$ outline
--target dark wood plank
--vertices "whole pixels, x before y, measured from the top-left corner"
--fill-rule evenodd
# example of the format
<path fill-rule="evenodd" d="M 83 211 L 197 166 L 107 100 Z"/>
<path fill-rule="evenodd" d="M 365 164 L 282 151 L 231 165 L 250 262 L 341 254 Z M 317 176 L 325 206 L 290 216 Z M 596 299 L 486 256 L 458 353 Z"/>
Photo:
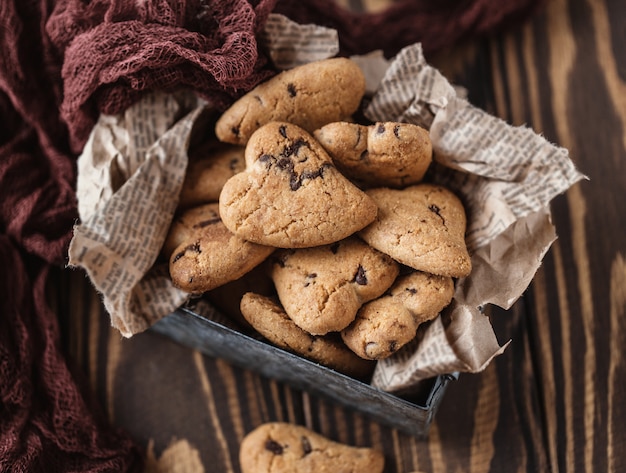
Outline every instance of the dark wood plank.
<path fill-rule="evenodd" d="M 616 400 L 624 398 L 624 367 L 618 347 L 623 346 L 626 228 L 621 200 L 626 187 L 624 77 L 617 72 L 623 69 L 624 55 L 618 55 L 610 39 L 624 30 L 625 12 L 617 7 L 617 2 L 578 2 L 551 1 L 545 13 L 533 21 L 518 38 L 510 34 L 493 46 L 494 70 L 501 89 L 509 91 L 505 100 L 498 100 L 498 114 L 517 124 L 527 123 L 551 140 L 568 148 L 575 163 L 591 180 L 574 186 L 567 194 L 556 199 L 553 206 L 554 221 L 560 237 L 532 285 L 528 315 L 531 347 L 534 357 L 550 466 L 553 471 L 622 471 L 625 457 L 619 453 L 626 441 L 623 431 L 624 410 L 616 406 Z"/>

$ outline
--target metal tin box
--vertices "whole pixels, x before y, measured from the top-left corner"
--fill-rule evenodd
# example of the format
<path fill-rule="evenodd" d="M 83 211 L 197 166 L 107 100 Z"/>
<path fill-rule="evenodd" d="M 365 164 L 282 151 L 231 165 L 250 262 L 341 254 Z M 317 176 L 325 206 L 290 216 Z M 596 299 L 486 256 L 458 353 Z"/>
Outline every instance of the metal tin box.
<path fill-rule="evenodd" d="M 382 391 L 362 382 L 278 348 L 209 319 L 189 309 L 182 308 L 154 324 L 152 330 L 212 357 L 225 359 L 234 365 L 257 372 L 265 376 L 288 384 L 294 387 L 326 398 L 362 412 L 379 422 L 414 436 L 422 437 L 426 435 L 449 381 L 455 379 L 455 375 L 441 376 L 424 381 L 410 397 L 401 397 Z"/>

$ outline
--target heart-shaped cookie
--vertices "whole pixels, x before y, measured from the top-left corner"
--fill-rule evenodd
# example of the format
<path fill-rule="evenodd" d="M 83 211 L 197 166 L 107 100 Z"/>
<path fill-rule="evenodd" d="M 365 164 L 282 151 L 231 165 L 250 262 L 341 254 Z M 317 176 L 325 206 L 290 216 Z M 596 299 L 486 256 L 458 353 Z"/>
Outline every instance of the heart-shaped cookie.
<path fill-rule="evenodd" d="M 362 306 L 352 324 L 340 333 L 344 343 L 359 356 L 365 359 L 375 360 L 389 357 L 414 338 L 419 325 L 436 317 L 451 301 L 454 291 L 454 284 L 451 277 L 434 275 L 417 271 L 398 278 L 391 288 L 385 295 Z"/>
<path fill-rule="evenodd" d="M 374 249 L 356 237 L 351 237 L 336 243 L 312 248 L 278 251 L 272 259 L 270 273 L 280 300 L 290 318 L 301 328 L 314 335 L 322 335 L 332 331 L 340 331 L 352 322 L 362 304 L 382 295 L 393 283 L 399 272 L 399 265 L 390 257 Z"/>
<path fill-rule="evenodd" d="M 246 147 L 246 170 L 234 176 L 226 182 L 220 195 L 219 204 L 220 214 L 225 225 L 234 233 L 242 238 L 260 244 L 284 248 L 299 248 L 323 245 L 338 241 L 360 230 L 376 218 L 377 208 L 373 200 L 360 190 L 338 171 L 325 151 L 310 134 L 296 125 L 280 122 L 272 122 L 258 129 L 251 137 Z"/>
<path fill-rule="evenodd" d="M 465 242 L 466 217 L 464 208 L 459 198 L 446 188 L 431 184 L 420 184 L 400 190 L 381 188 L 368 190 L 367 194 L 375 201 L 379 209 L 376 220 L 358 234 L 371 246 L 389 255 L 399 262 L 418 270 L 443 276 L 462 277 L 469 275 L 471 268 L 471 262 Z"/>

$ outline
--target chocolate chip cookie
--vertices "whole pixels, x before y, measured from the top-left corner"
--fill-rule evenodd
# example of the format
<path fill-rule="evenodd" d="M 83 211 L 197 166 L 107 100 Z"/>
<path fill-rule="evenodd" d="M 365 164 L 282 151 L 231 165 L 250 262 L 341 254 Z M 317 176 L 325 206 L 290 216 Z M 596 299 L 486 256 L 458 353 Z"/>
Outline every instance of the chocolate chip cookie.
<path fill-rule="evenodd" d="M 378 214 L 375 221 L 358 233 L 371 246 L 389 255 L 399 262 L 418 270 L 439 275 L 455 277 L 466 277 L 471 271 L 471 262 L 465 242 L 466 216 L 462 202 L 449 190 L 441 186 L 423 183 L 400 190 L 387 188 L 372 189 L 365 191 L 378 205 Z"/>
<path fill-rule="evenodd" d="M 359 379 L 366 379 L 372 373 L 374 366 L 371 362 L 359 357 L 344 345 L 337 333 L 327 336 L 314 336 L 298 327 L 288 316 L 277 300 L 270 297 L 254 293 L 247 293 L 242 297 L 240 309 L 243 315 L 249 324 L 269 341 L 277 346 L 340 372 Z"/>
<path fill-rule="evenodd" d="M 352 322 L 362 304 L 381 295 L 391 286 L 399 272 L 399 265 L 390 257 L 374 249 L 355 236 L 332 244 L 311 248 L 292 250 L 279 250 L 270 259 L 270 273 L 280 300 L 290 318 L 301 328 L 312 334 L 322 335 L 332 331 L 340 331 Z"/>
<path fill-rule="evenodd" d="M 343 122 L 337 122 L 328 124 L 314 132 L 314 136 L 327 151 L 340 171 L 363 187 L 383 186 L 402 188 L 421 181 L 432 161 L 432 146 L 428 131 L 416 125 L 392 122 L 381 122 L 366 126 L 355 123 Z"/>
<path fill-rule="evenodd" d="M 247 434 L 241 443 L 239 457 L 242 473 L 315 473 L 327 472 L 340 473 L 382 473 L 384 468 L 384 455 L 377 450 L 367 447 L 355 447 L 333 441 L 302 426 L 294 424 L 277 422 L 263 424 Z"/>
<path fill-rule="evenodd" d="M 179 244 L 172 252 L 169 261 L 170 276 L 174 285 L 179 288 L 192 294 L 201 294 L 242 276 L 265 260 L 276 248 L 256 244 L 242 239 L 231 233 L 223 224 L 219 216 L 218 203 L 212 203 L 191 210 L 192 216 L 184 214 L 179 218 L 185 222 Z"/>
<path fill-rule="evenodd" d="M 189 162 L 179 199 L 179 208 L 187 208 L 211 202 L 217 202 L 223 185 L 229 178 L 245 169 L 244 152 L 244 147 L 240 146 L 210 143 L 203 146 L 190 155 Z"/>
<path fill-rule="evenodd" d="M 454 291 L 454 284 L 452 278 L 444 276 L 438 276 L 417 271 L 400 277 L 385 295 L 364 305 L 359 311 L 353 323 L 340 333 L 344 343 L 359 356 L 365 359 L 376 360 L 389 357 L 414 338 L 419 325 L 436 317 L 451 301 Z"/>
<path fill-rule="evenodd" d="M 284 121 L 294 123 L 311 133 L 318 128 L 328 123 L 345 119 L 356 111 L 365 92 L 365 78 L 358 65 L 348 58 L 333 58 L 300 66 L 281 73 L 256 87 L 243 96 L 227 109 L 216 123 L 215 134 L 222 141 L 235 144 L 245 144 L 256 129 L 272 121 Z"/>
<path fill-rule="evenodd" d="M 251 137 L 246 147 L 247 169 L 227 181 L 222 190 L 219 201 L 220 214 L 225 225 L 234 233 L 242 238 L 259 244 L 283 248 L 301 248 L 323 245 L 338 241 L 361 229 L 376 218 L 377 208 L 375 202 L 340 173 L 324 150 L 311 135 L 297 125 L 281 122 L 272 122 L 258 129 Z"/>

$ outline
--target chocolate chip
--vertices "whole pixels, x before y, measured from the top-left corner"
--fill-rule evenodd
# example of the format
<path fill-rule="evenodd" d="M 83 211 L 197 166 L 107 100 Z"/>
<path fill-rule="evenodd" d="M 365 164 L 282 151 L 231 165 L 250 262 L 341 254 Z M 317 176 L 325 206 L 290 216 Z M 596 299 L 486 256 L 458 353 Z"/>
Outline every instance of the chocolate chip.
<path fill-rule="evenodd" d="M 278 159 L 276 163 L 279 169 L 284 170 L 286 170 L 290 172 L 293 172 L 294 166 L 294 164 L 292 160 L 287 157 L 280 157 L 282 158 Z"/>
<path fill-rule="evenodd" d="M 290 156 L 297 155 L 301 147 L 308 147 L 311 145 L 305 139 L 299 138 L 292 143 L 291 143 L 282 150 L 281 156 L 287 157 Z"/>
<path fill-rule="evenodd" d="M 385 128 L 384 124 L 380 123 L 377 128 L 376 132 L 379 134 L 381 134 L 385 132 Z"/>
<path fill-rule="evenodd" d="M 302 435 L 301 439 L 302 449 L 305 456 L 312 452 L 312 447 L 308 438 Z"/>
<path fill-rule="evenodd" d="M 287 88 L 288 92 L 290 97 L 295 97 L 297 92 L 294 84 L 292 83 L 288 83 Z"/>
<path fill-rule="evenodd" d="M 416 288 L 405 288 L 405 290 L 411 294 L 416 294 L 418 292 Z"/>
<path fill-rule="evenodd" d="M 281 125 L 279 128 L 279 132 L 280 134 L 283 138 L 287 138 L 286 130 L 286 126 L 285 125 Z"/>
<path fill-rule="evenodd" d="M 201 248 L 198 242 L 186 246 L 185 251 L 190 251 L 198 253 L 202 253 Z"/>
<path fill-rule="evenodd" d="M 389 342 L 389 351 L 393 353 L 394 352 L 398 349 L 398 342 L 394 340 Z"/>
<path fill-rule="evenodd" d="M 313 279 L 317 277 L 317 273 L 310 273 L 306 275 L 307 280 L 308 279 Z M 304 287 L 308 287 L 311 283 L 311 281 L 306 281 L 304 285 Z"/>
<path fill-rule="evenodd" d="M 440 212 L 440 208 L 436 205 L 435 204 L 431 204 L 428 208 L 428 209 L 436 214 L 441 217 Z"/>
<path fill-rule="evenodd" d="M 400 139 L 399 133 L 400 129 L 400 125 L 398 124 L 397 123 L 394 127 L 393 132 L 396 137 L 396 138 Z"/>
<path fill-rule="evenodd" d="M 191 251 L 197 253 L 201 253 L 201 249 L 199 244 L 197 242 L 192 244 L 185 247 L 182 251 L 175 255 L 172 262 L 176 262 L 186 254 L 186 252 Z"/>
<path fill-rule="evenodd" d="M 240 128 L 238 127 L 233 127 L 232 126 L 231 131 L 235 136 L 239 136 L 240 130 Z"/>
<path fill-rule="evenodd" d="M 301 187 L 302 183 L 301 181 L 295 173 L 292 173 L 290 177 L 290 188 L 293 192 L 297 190 Z"/>
<path fill-rule="evenodd" d="M 219 216 L 217 216 L 217 217 L 199 222 L 193 225 L 192 228 L 203 228 L 208 226 L 214 224 L 221 222 L 221 220 Z"/>
<path fill-rule="evenodd" d="M 271 452 L 276 455 L 282 455 L 284 450 L 283 446 L 271 439 L 268 439 L 265 444 L 265 449 Z"/>
<path fill-rule="evenodd" d="M 285 147 L 278 158 L 268 154 L 264 154 L 258 157 L 259 161 L 263 162 L 268 164 L 268 170 L 274 163 L 281 170 L 290 173 L 290 189 L 294 191 L 298 190 L 305 179 L 310 179 L 323 178 L 325 169 L 332 167 L 332 163 L 324 163 L 321 167 L 314 171 L 305 171 L 298 175 L 294 169 L 295 165 L 292 156 L 298 153 L 299 149 L 304 146 L 308 147 L 311 145 L 305 140 L 299 139 Z M 297 162 L 304 162 L 308 159 L 304 157 Z"/>
<path fill-rule="evenodd" d="M 321 167 L 314 171 L 304 171 L 301 176 L 301 179 L 311 179 L 322 178 L 324 177 L 324 173 L 327 168 L 331 167 L 331 163 L 324 163 Z"/>
<path fill-rule="evenodd" d="M 367 285 L 368 281 L 366 276 L 366 272 L 364 268 L 360 265 L 359 264 L 355 278 L 355 282 L 359 285 Z"/>
<path fill-rule="evenodd" d="M 293 192 L 297 190 L 302 186 L 303 181 L 306 179 L 312 180 L 318 178 L 323 178 L 325 169 L 333 166 L 329 163 L 324 163 L 321 167 L 314 171 L 305 171 L 298 177 L 296 173 L 292 173 L 290 181 L 290 188 Z"/>

